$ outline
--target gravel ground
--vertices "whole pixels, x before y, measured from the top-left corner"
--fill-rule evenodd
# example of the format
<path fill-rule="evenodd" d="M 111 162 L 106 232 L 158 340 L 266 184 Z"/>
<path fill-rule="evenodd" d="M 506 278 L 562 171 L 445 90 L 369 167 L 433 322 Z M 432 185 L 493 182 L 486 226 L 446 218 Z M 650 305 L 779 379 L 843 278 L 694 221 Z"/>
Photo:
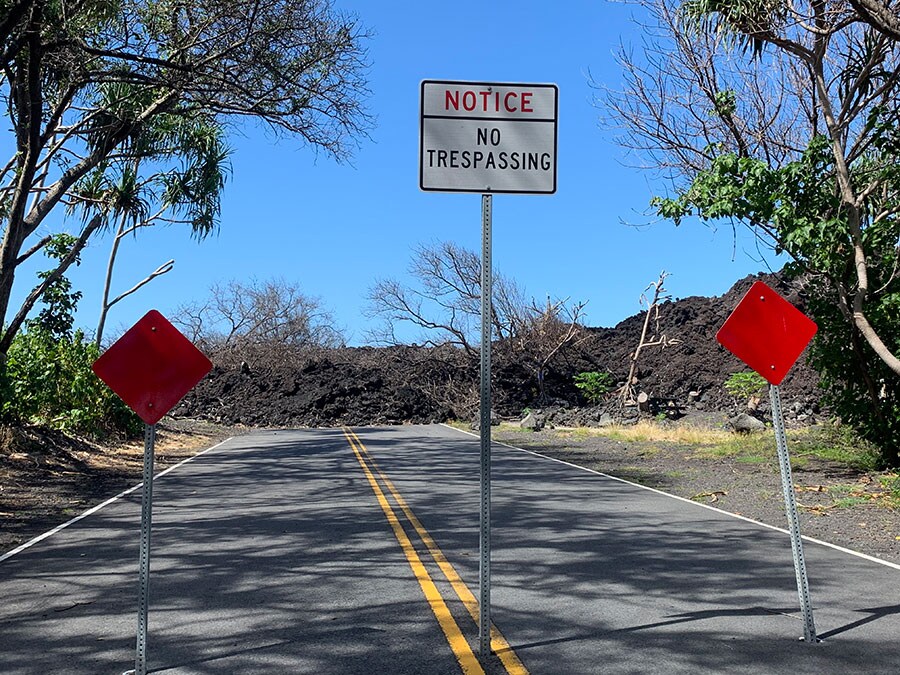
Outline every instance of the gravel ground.
<path fill-rule="evenodd" d="M 494 431 L 493 439 L 654 488 L 781 528 L 787 527 L 780 475 L 772 439 L 771 457 L 711 457 L 695 445 L 674 442 L 621 440 L 582 430 L 547 429 L 533 433 L 506 425 Z M 895 474 L 857 471 L 839 463 L 804 457 L 793 470 L 793 480 L 800 509 L 801 534 L 900 564 L 900 496 L 885 489 L 884 482 L 895 478 Z"/>

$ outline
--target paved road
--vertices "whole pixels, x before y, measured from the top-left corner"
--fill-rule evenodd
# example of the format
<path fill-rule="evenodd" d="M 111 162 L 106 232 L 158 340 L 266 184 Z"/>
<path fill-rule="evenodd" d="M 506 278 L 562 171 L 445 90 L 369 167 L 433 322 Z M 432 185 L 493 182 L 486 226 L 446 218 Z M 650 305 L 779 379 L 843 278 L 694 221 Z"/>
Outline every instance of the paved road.
<path fill-rule="evenodd" d="M 152 673 L 442 673 L 478 672 L 470 657 L 478 633 L 465 605 L 468 590 L 477 595 L 478 440 L 443 426 L 366 429 L 262 432 L 228 441 L 158 480 L 155 484 L 149 658 Z M 486 665 L 488 673 L 897 673 L 900 656 L 900 570 L 808 542 L 806 552 L 820 645 L 799 643 L 801 629 L 788 535 L 692 504 L 521 451 L 494 446 L 494 622 L 511 647 Z M 121 674 L 133 659 L 140 493 L 132 493 L 0 564 L 0 673 Z"/>

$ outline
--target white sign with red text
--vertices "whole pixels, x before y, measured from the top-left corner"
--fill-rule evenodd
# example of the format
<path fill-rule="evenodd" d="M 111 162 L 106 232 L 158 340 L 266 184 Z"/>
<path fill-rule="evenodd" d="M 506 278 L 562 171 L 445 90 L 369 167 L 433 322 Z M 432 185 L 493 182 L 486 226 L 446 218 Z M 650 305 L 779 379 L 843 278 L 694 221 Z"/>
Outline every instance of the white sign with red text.
<path fill-rule="evenodd" d="M 421 83 L 420 148 L 420 188 L 425 191 L 550 194 L 556 192 L 556 171 L 558 88 L 552 84 L 487 83 L 425 80 Z"/>

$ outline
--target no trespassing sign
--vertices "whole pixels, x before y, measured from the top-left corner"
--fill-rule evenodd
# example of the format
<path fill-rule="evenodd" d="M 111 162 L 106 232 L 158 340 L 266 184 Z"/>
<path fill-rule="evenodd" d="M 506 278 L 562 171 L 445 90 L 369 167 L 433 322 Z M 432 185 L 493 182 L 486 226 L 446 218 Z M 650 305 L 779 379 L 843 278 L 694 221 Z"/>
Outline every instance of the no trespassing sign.
<path fill-rule="evenodd" d="M 486 83 L 426 80 L 421 83 L 420 113 L 420 189 L 427 191 L 498 193 L 553 194 L 556 190 L 558 88 L 552 84 Z"/>

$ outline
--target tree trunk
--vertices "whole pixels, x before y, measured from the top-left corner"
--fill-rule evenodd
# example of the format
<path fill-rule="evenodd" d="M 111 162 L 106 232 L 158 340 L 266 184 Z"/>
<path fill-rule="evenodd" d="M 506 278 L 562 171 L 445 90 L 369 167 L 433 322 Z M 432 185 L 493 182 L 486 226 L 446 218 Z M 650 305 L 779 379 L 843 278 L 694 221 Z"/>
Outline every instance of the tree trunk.
<path fill-rule="evenodd" d="M 867 23 L 893 40 L 900 41 L 900 5 L 892 9 L 888 5 L 888 0 L 849 0 L 851 5 L 863 19 Z"/>
<path fill-rule="evenodd" d="M 864 304 L 869 290 L 868 275 L 868 264 L 863 239 L 860 207 L 858 203 L 858 197 L 853 187 L 843 143 L 844 135 L 843 129 L 838 125 L 829 99 L 823 64 L 820 58 L 813 64 L 814 80 L 831 141 L 838 190 L 847 218 L 853 248 L 854 264 L 858 284 L 852 298 L 852 321 L 879 358 L 895 373 L 900 377 L 900 361 L 884 343 L 871 325 L 864 313 Z"/>
<path fill-rule="evenodd" d="M 95 345 L 100 348 L 107 315 L 110 307 L 109 298 L 113 271 L 118 249 L 123 233 L 126 221 L 126 215 L 123 213 L 113 241 L 107 267 L 103 292 L 100 314 L 95 339 Z"/>
<path fill-rule="evenodd" d="M 47 287 L 60 278 L 77 258 L 86 245 L 91 235 L 98 229 L 102 222 L 102 217 L 98 214 L 87 224 L 70 251 L 53 272 L 36 287 L 32 291 L 23 303 L 16 315 L 10 322 L 6 330 L 0 338 L 0 361 L 4 362 L 9 349 L 16 334 L 24 323 L 28 314 L 43 294 Z"/>

